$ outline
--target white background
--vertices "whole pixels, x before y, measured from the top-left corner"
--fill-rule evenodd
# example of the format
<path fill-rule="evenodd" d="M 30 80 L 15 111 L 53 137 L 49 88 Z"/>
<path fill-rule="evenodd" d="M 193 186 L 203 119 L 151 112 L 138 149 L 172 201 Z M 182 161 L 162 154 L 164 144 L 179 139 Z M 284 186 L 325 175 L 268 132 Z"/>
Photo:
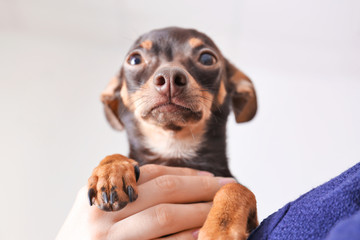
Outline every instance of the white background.
<path fill-rule="evenodd" d="M 231 168 L 241 182 L 252 189 L 257 196 L 259 216 L 262 219 L 305 192 L 335 176 L 360 160 L 360 1 L 309 0 L 295 1 L 278 0 L 274 1 L 259 0 L 207 1 L 165 1 L 74 0 L 58 1 L 0 0 L 0 158 L 1 164 L 0 239 L 53 239 L 70 209 L 78 189 L 85 184 L 90 173 L 103 156 L 117 152 L 126 154 L 128 150 L 125 133 L 117 133 L 109 127 L 104 117 L 99 95 L 110 79 L 118 70 L 132 42 L 141 34 L 152 29 L 167 26 L 178 26 L 195 28 L 211 36 L 226 56 L 252 78 L 256 86 L 259 103 L 258 115 L 252 122 L 240 125 L 235 124 L 233 116 L 229 119 L 228 153 L 231 160 Z"/>

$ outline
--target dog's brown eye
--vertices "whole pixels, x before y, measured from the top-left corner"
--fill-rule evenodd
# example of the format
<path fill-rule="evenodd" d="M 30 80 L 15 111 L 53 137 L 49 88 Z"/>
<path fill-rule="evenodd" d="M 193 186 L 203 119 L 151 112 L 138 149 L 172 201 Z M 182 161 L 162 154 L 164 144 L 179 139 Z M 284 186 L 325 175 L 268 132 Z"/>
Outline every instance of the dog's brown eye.
<path fill-rule="evenodd" d="M 141 55 L 137 54 L 134 54 L 130 56 L 128 60 L 128 63 L 131 65 L 137 65 L 142 63 L 142 59 Z"/>
<path fill-rule="evenodd" d="M 201 64 L 209 66 L 214 64 L 216 63 L 216 59 L 212 54 L 208 53 L 204 53 L 200 55 L 199 60 L 199 61 Z"/>

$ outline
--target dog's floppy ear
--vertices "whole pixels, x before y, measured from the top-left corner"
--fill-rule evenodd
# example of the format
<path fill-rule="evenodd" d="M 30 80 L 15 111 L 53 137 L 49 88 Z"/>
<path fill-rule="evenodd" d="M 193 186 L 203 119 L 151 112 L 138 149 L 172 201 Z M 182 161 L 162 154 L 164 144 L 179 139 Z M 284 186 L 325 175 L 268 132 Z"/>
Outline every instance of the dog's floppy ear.
<path fill-rule="evenodd" d="M 118 111 L 119 111 L 119 107 L 120 93 L 121 83 L 119 77 L 113 77 L 105 89 L 101 94 L 101 101 L 103 101 L 105 114 L 108 121 L 113 128 L 120 131 L 123 130 L 123 124 L 119 118 Z"/>
<path fill-rule="evenodd" d="M 226 59 L 226 68 L 227 78 L 229 93 L 231 94 L 232 106 L 235 116 L 237 124 L 238 123 L 250 121 L 255 115 L 257 110 L 257 100 L 255 90 L 253 84 L 249 78 Z"/>

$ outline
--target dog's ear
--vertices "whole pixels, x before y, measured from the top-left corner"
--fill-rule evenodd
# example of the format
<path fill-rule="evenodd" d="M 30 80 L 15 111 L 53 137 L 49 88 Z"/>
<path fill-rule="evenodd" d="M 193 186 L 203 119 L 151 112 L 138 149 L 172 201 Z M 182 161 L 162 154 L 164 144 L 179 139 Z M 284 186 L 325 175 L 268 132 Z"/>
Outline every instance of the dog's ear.
<path fill-rule="evenodd" d="M 227 78 L 229 93 L 231 94 L 232 106 L 233 111 L 235 115 L 236 121 L 238 123 L 250 121 L 255 115 L 257 110 L 257 100 L 255 91 L 254 86 L 250 79 L 242 72 L 227 60 L 226 61 L 226 70 Z"/>
<path fill-rule="evenodd" d="M 119 107 L 120 93 L 121 83 L 119 77 L 113 77 L 105 89 L 101 94 L 101 100 L 104 105 L 104 109 L 106 117 L 111 126 L 116 130 L 120 130 L 119 131 L 123 130 L 123 124 L 120 119 L 119 116 Z"/>

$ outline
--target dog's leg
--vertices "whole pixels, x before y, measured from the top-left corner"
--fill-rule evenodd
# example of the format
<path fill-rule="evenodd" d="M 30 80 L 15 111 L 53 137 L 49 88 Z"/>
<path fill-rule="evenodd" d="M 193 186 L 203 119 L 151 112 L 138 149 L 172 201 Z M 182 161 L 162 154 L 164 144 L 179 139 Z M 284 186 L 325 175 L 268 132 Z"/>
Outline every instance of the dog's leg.
<path fill-rule="evenodd" d="M 256 203 L 255 195 L 247 188 L 237 183 L 231 183 L 222 187 L 217 193 L 213 201 L 213 205 L 207 218 L 205 223 L 200 231 L 198 240 L 246 240 L 250 232 L 258 226 Z"/>
<path fill-rule="evenodd" d="M 90 205 L 96 205 L 101 209 L 107 211 L 116 211 L 121 209 L 126 206 L 128 202 L 132 202 L 136 200 L 138 196 L 136 181 L 138 180 L 140 172 L 137 162 L 119 154 L 116 154 L 105 157 L 93 171 L 92 175 L 88 181 L 88 193 Z"/>

